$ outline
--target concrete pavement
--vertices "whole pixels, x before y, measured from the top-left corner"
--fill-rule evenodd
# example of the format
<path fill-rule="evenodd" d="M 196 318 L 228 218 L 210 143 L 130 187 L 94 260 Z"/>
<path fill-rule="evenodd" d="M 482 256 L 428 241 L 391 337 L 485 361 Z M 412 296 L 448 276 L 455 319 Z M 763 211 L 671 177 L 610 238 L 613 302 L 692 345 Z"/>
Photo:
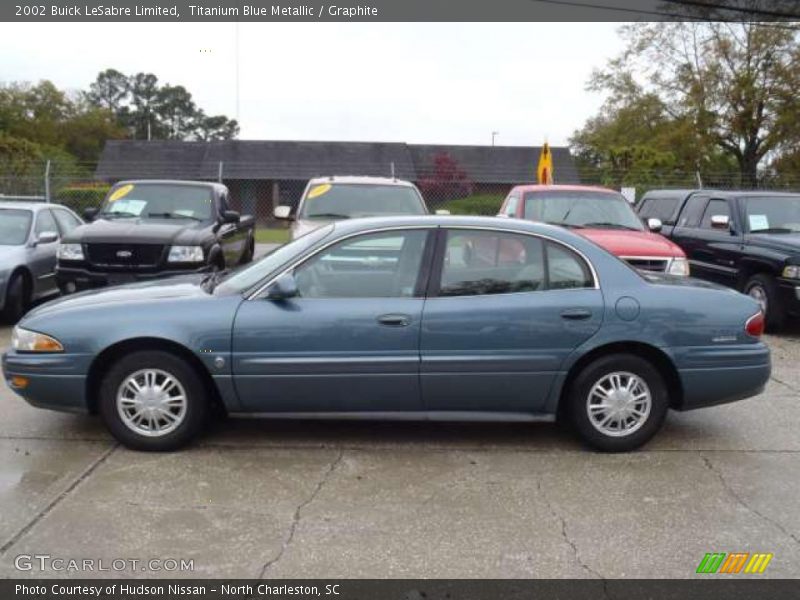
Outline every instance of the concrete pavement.
<path fill-rule="evenodd" d="M 125 450 L 112 441 L 98 419 L 43 411 L 29 407 L 4 386 L 0 389 L 0 577 L 106 577 L 138 575 L 156 577 L 576 577 L 603 578 L 692 577 L 705 552 L 770 552 L 775 555 L 763 577 L 797 577 L 800 573 L 800 374 L 800 332 L 768 337 L 773 352 L 774 376 L 765 395 L 735 404 L 669 416 L 665 429 L 642 451 L 624 455 L 600 455 L 583 449 L 568 432 L 549 424 L 478 424 L 229 421 L 215 425 L 201 443 L 176 454 L 143 454 Z M 192 560 L 194 570 L 162 572 L 142 568 L 100 572 L 17 571 L 15 557 L 42 554 L 68 559 Z M 0 329 L 0 347 L 9 345 L 9 327 Z"/>

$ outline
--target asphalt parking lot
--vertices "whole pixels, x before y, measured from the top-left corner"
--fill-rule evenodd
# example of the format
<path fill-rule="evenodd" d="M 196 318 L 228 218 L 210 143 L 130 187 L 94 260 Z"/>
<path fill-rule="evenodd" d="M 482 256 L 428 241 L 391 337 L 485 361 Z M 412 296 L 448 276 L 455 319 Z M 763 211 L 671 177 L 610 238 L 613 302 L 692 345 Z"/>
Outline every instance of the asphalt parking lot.
<path fill-rule="evenodd" d="M 192 559 L 193 571 L 135 573 L 148 576 L 211 577 L 613 578 L 692 577 L 705 552 L 769 552 L 775 555 L 763 577 L 796 577 L 800 558 L 800 329 L 767 338 L 773 350 L 774 374 L 765 395 L 731 405 L 669 416 L 665 429 L 646 449 L 627 455 L 601 455 L 583 449 L 568 432 L 550 424 L 446 424 L 232 420 L 215 425 L 204 441 L 178 454 L 137 454 L 115 444 L 96 418 L 53 413 L 29 407 L 0 383 L 0 577 L 131 576 L 131 570 L 111 572 L 17 571 L 15 556 L 46 555 L 68 559 Z M 10 327 L 0 328 L 0 347 L 9 345 Z"/>

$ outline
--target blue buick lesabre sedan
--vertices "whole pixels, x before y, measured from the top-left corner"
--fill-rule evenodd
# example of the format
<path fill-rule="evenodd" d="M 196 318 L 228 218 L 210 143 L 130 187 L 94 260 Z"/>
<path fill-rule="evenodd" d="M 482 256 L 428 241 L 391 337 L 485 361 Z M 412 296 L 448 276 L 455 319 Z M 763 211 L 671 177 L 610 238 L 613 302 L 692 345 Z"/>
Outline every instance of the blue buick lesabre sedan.
<path fill-rule="evenodd" d="M 53 301 L 29 313 L 14 330 L 12 347 L 3 357 L 3 371 L 9 386 L 35 407 L 100 414 L 113 435 L 128 447 L 143 450 L 173 450 L 195 438 L 212 415 L 248 413 L 275 418 L 348 418 L 535 421 L 567 418 L 587 444 L 604 451 L 626 451 L 642 445 L 660 429 L 668 409 L 686 410 L 737 400 L 761 393 L 770 375 L 770 351 L 760 340 L 764 319 L 755 300 L 731 290 L 689 279 L 640 272 L 584 238 L 554 226 L 493 218 L 424 216 L 344 221 L 315 230 L 247 267 L 227 275 L 187 276 L 84 293 Z"/>

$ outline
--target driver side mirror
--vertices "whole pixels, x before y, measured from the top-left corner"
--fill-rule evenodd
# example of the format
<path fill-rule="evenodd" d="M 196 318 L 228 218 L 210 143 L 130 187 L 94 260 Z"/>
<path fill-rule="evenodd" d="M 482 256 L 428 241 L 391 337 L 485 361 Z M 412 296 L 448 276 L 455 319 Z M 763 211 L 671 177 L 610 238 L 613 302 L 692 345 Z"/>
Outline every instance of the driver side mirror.
<path fill-rule="evenodd" d="M 729 216 L 725 215 L 712 215 L 711 218 L 711 225 L 712 229 L 721 230 L 726 230 L 730 229 L 730 220 Z"/>
<path fill-rule="evenodd" d="M 95 207 L 88 207 L 83 210 L 83 216 L 86 221 L 89 222 L 93 221 L 99 212 L 99 208 Z"/>
<path fill-rule="evenodd" d="M 299 296 L 299 292 L 295 278 L 292 273 L 285 273 L 278 277 L 267 289 L 266 294 L 266 298 L 272 300 L 284 300 Z"/>
<path fill-rule="evenodd" d="M 646 222 L 648 228 L 651 232 L 656 233 L 660 232 L 663 228 L 663 224 L 661 220 L 657 218 L 648 218 Z"/>
<path fill-rule="evenodd" d="M 238 223 L 241 217 L 239 212 L 231 210 L 225 210 L 222 214 L 222 223 Z"/>
<path fill-rule="evenodd" d="M 36 241 L 36 245 L 49 244 L 58 241 L 58 233 L 54 231 L 43 231 L 37 236 Z"/>
<path fill-rule="evenodd" d="M 291 220 L 291 207 L 287 205 L 281 205 L 274 208 L 273 214 L 274 218 L 280 220 Z"/>

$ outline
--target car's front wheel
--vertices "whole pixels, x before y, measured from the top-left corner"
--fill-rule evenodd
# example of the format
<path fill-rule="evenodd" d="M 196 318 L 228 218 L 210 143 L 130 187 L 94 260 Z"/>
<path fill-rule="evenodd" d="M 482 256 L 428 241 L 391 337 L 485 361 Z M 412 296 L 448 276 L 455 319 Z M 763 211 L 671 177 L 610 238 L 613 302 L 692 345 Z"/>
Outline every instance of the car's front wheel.
<path fill-rule="evenodd" d="M 567 393 L 568 411 L 575 428 L 586 443 L 599 450 L 609 452 L 621 452 L 636 449 L 651 439 L 662 426 L 669 406 L 668 392 L 661 373 L 649 362 L 637 356 L 625 354 L 616 354 L 601 357 L 584 367 L 571 384 Z"/>
<path fill-rule="evenodd" d="M 2 315 L 9 323 L 14 324 L 19 321 L 26 311 L 28 306 L 28 297 L 27 288 L 24 276 L 20 273 L 16 273 L 12 277 L 7 286 L 3 313 Z"/>
<path fill-rule="evenodd" d="M 209 409 L 208 396 L 200 379 L 194 370 L 186 361 L 171 353 L 159 351 L 139 351 L 126 356 L 114 363 L 103 379 L 100 387 L 99 408 L 102 417 L 113 436 L 130 449 L 149 451 L 170 451 L 184 446 L 199 434 L 205 424 Z"/>

